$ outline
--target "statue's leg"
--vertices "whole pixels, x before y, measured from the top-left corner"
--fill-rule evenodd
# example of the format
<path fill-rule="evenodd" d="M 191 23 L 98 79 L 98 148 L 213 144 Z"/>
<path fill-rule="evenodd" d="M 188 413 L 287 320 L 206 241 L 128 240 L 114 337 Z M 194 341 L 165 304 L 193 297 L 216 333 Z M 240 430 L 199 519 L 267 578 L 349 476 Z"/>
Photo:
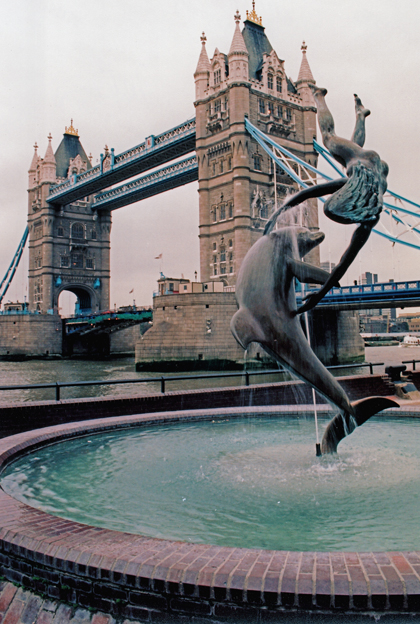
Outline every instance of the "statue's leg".
<path fill-rule="evenodd" d="M 359 97 L 354 93 L 355 103 L 356 121 L 354 131 L 351 140 L 355 143 L 361 147 L 363 147 L 365 142 L 365 118 L 370 115 L 370 110 L 365 108 L 362 103 Z"/>
<path fill-rule="evenodd" d="M 325 101 L 326 89 L 316 87 L 315 85 L 310 85 L 317 108 L 318 121 L 322 136 L 323 142 L 325 146 L 342 166 L 347 167 L 348 163 L 353 159 L 358 149 L 356 145 L 351 141 L 342 138 L 336 135 L 333 117 Z"/>

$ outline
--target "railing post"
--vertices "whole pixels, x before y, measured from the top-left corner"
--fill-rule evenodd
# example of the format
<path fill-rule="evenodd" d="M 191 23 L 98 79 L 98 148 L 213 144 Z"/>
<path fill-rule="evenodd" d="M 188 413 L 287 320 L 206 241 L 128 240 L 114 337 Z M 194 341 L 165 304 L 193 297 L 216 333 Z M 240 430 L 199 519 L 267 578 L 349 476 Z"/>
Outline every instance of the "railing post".
<path fill-rule="evenodd" d="M 370 362 L 369 364 L 370 374 L 373 375 L 373 364 Z"/>
<path fill-rule="evenodd" d="M 165 393 L 165 377 L 162 376 L 161 379 L 161 393 Z"/>
<path fill-rule="evenodd" d="M 416 360 L 413 359 L 413 371 L 417 370 L 416 369 Z"/>
<path fill-rule="evenodd" d="M 248 386 L 249 386 L 249 373 L 247 370 L 245 373 L 245 385 Z"/>
<path fill-rule="evenodd" d="M 59 382 L 56 382 L 55 391 L 55 399 L 56 401 L 60 401 L 60 387 Z"/>

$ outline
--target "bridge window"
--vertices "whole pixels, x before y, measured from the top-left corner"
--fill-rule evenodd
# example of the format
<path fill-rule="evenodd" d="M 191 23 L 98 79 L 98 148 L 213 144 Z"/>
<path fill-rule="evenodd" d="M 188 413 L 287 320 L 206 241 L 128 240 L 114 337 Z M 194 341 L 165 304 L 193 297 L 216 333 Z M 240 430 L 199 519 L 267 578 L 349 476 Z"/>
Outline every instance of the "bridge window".
<path fill-rule="evenodd" d="M 86 269 L 94 269 L 94 258 L 86 258 Z"/>
<path fill-rule="evenodd" d="M 71 231 L 71 237 L 77 239 L 83 239 L 84 237 L 84 226 L 81 224 L 76 222 L 72 224 Z"/>
<path fill-rule="evenodd" d="M 97 234 L 96 230 L 92 230 L 91 234 L 91 238 L 93 239 L 97 239 Z"/>
<path fill-rule="evenodd" d="M 228 168 L 228 170 L 231 170 L 232 166 L 232 158 L 229 156 L 227 160 Z"/>
<path fill-rule="evenodd" d="M 214 109 L 215 113 L 217 113 L 221 112 L 221 100 L 219 99 L 215 101 Z"/>
<path fill-rule="evenodd" d="M 216 206 L 213 206 L 211 210 L 212 220 L 214 222 L 216 222 L 217 218 L 217 210 Z"/>
<path fill-rule="evenodd" d="M 33 239 L 36 240 L 42 238 L 43 234 L 43 228 L 42 223 L 39 223 L 39 222 L 35 224 L 34 228 L 34 232 Z"/>
<path fill-rule="evenodd" d="M 272 102 L 268 102 L 268 107 L 269 113 L 273 114 L 274 116 L 274 103 Z"/>
<path fill-rule="evenodd" d="M 221 262 L 225 262 L 226 260 L 226 253 L 223 249 L 223 251 L 221 251 L 220 256 L 220 260 Z"/>
<path fill-rule="evenodd" d="M 216 276 L 218 274 L 217 271 L 217 267 L 215 264 L 214 269 L 214 275 Z"/>
<path fill-rule="evenodd" d="M 223 159 L 221 160 L 220 161 L 220 173 L 223 173 L 224 169 L 224 163 Z"/>
<path fill-rule="evenodd" d="M 216 264 L 217 264 L 217 256 L 213 256 L 213 263 Z"/>
<path fill-rule="evenodd" d="M 259 112 L 263 114 L 265 113 L 265 102 L 264 100 L 260 98 L 259 101 Z"/>
<path fill-rule="evenodd" d="M 276 89 L 278 93 L 282 93 L 282 80 L 281 76 L 277 76 L 276 79 Z"/>
<path fill-rule="evenodd" d="M 72 254 L 71 259 L 71 265 L 73 268 L 77 268 L 79 269 L 83 268 L 83 255 L 81 254 Z"/>
<path fill-rule="evenodd" d="M 269 90 L 272 90 L 273 88 L 273 74 L 269 73 L 267 76 L 267 86 Z"/>
<path fill-rule="evenodd" d="M 221 275 L 222 274 L 226 274 L 226 267 L 224 266 L 222 266 L 220 270 Z"/>
<path fill-rule="evenodd" d="M 69 267 L 70 260 L 69 256 L 61 256 L 61 267 Z"/>
<path fill-rule="evenodd" d="M 223 203 L 220 207 L 220 220 L 225 220 L 226 218 L 226 208 L 224 204 Z"/>
<path fill-rule="evenodd" d="M 231 248 L 233 246 L 232 239 L 229 239 L 228 244 L 229 248 Z"/>
<path fill-rule="evenodd" d="M 283 110 L 282 106 L 278 106 L 277 109 L 277 114 L 279 118 L 282 118 L 283 114 Z"/>
<path fill-rule="evenodd" d="M 174 292 L 174 283 L 170 282 L 169 285 L 168 289 L 170 293 L 171 292 Z"/>
<path fill-rule="evenodd" d="M 258 171 L 260 171 L 262 170 L 261 163 L 261 157 L 259 154 L 255 154 L 253 158 L 254 160 L 254 169 Z"/>
<path fill-rule="evenodd" d="M 286 117 L 287 121 L 291 121 L 292 119 L 292 111 L 290 109 L 286 109 Z"/>
<path fill-rule="evenodd" d="M 39 255 L 35 258 L 35 268 L 41 268 L 42 266 L 42 257 L 43 256 Z"/>
<path fill-rule="evenodd" d="M 229 254 L 229 261 L 232 261 L 233 259 L 233 254 L 231 251 Z"/>
<path fill-rule="evenodd" d="M 214 85 L 219 85 L 221 82 L 221 69 L 219 68 L 214 71 Z"/>
<path fill-rule="evenodd" d="M 43 298 L 43 278 L 41 277 L 36 280 L 35 284 L 34 293 L 34 299 L 35 303 L 40 302 L 42 302 Z"/>
<path fill-rule="evenodd" d="M 229 218 L 233 218 L 233 204 L 231 203 L 229 203 Z"/>
<path fill-rule="evenodd" d="M 215 175 L 216 173 L 216 164 L 215 160 L 212 164 L 212 174 Z"/>
<path fill-rule="evenodd" d="M 64 236 L 64 230 L 63 226 L 58 226 L 57 231 L 57 236 L 62 237 Z"/>
<path fill-rule="evenodd" d="M 227 95 L 224 99 L 224 110 L 227 111 L 229 107 L 229 101 Z"/>

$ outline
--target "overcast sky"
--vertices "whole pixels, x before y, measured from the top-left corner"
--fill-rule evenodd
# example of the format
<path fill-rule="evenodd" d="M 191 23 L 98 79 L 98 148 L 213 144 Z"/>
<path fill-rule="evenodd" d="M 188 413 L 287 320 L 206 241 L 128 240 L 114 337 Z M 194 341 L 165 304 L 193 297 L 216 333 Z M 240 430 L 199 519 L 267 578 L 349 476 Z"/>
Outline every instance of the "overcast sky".
<path fill-rule="evenodd" d="M 5 273 L 25 228 L 27 213 L 27 172 L 32 159 L 34 142 L 38 142 L 40 156 L 44 156 L 50 131 L 55 151 L 72 118 L 86 152 L 92 153 L 94 165 L 106 144 L 118 153 L 142 142 L 147 135 L 160 133 L 194 116 L 194 73 L 201 47 L 200 36 L 204 30 L 210 59 L 216 47 L 227 54 L 234 31 L 234 14 L 238 8 L 244 20 L 246 10 L 252 10 L 252 0 L 159 0 L 71 0 L 0 0 L 1 94 L 0 211 L 0 279 Z M 280 58 L 285 60 L 286 73 L 296 81 L 301 60 L 301 43 L 306 40 L 308 60 L 317 84 L 329 88 L 328 103 L 335 117 L 337 133 L 350 137 L 354 123 L 353 93 L 358 93 L 372 114 L 367 121 L 367 148 L 376 150 L 390 166 L 389 189 L 419 202 L 418 184 L 420 124 L 419 108 L 420 82 L 419 29 L 420 3 L 416 0 L 256 0 L 256 11 L 262 18 L 267 36 Z M 133 296 L 138 304 L 150 304 L 160 269 L 156 256 L 163 254 L 162 270 L 166 275 L 192 278 L 199 267 L 197 183 L 115 211 L 111 241 L 111 305 L 131 303 Z M 377 272 L 381 281 L 420 278 L 420 252 L 396 247 L 374 235 L 342 284 L 354 281 L 361 270 Z M 327 235 L 321 253 L 323 259 L 337 261 L 351 233 L 349 226 L 335 226 L 321 218 L 321 226 Z M 5 299 L 22 299 L 26 292 L 27 266 L 22 265 Z"/>

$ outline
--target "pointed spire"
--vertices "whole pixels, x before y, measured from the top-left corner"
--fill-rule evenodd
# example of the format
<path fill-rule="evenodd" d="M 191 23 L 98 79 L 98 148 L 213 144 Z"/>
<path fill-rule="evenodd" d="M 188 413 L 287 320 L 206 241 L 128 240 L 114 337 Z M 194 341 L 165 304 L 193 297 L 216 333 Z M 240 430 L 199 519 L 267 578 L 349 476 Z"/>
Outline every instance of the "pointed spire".
<path fill-rule="evenodd" d="M 44 158 L 44 163 L 56 164 L 56 162 L 52 148 L 51 142 L 52 138 L 51 132 L 50 134 L 49 132 L 48 139 L 48 144 L 46 152 Z"/>
<path fill-rule="evenodd" d="M 235 53 L 244 54 L 248 54 L 248 51 L 246 47 L 244 39 L 239 26 L 241 18 L 238 10 L 234 17 L 236 25 L 234 34 L 228 56 Z"/>
<path fill-rule="evenodd" d="M 206 72 L 210 71 L 210 62 L 207 53 L 205 44 L 207 39 L 203 31 L 201 38 L 202 47 L 199 58 L 195 74 L 199 73 Z"/>
<path fill-rule="evenodd" d="M 301 47 L 302 53 L 302 60 L 298 77 L 297 83 L 305 82 L 309 83 L 307 82 L 315 83 L 315 80 L 312 74 L 306 55 L 307 46 L 304 40 Z"/>
<path fill-rule="evenodd" d="M 35 141 L 34 148 L 34 153 L 32 161 L 30 167 L 29 172 L 34 172 L 36 171 L 39 159 L 39 157 L 37 153 L 38 146 L 36 142 Z"/>

